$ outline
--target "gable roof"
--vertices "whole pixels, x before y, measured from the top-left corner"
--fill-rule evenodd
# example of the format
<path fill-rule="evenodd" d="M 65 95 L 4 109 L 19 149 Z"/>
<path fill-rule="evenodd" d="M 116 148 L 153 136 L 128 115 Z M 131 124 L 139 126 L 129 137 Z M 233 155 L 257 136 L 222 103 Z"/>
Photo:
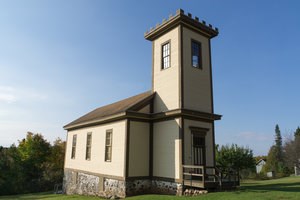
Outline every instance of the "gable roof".
<path fill-rule="evenodd" d="M 154 94 L 151 90 L 146 92 L 142 93 L 125 99 L 96 109 L 79 118 L 64 126 L 64 129 L 68 130 L 80 127 L 97 123 L 110 116 L 121 114 L 129 110 L 131 110 L 135 111 L 143 106 L 153 98 L 155 93 Z"/>
<path fill-rule="evenodd" d="M 260 160 L 256 162 L 256 166 L 257 165 L 262 162 L 264 162 L 262 161 L 266 162 L 266 159 L 260 159 Z"/>

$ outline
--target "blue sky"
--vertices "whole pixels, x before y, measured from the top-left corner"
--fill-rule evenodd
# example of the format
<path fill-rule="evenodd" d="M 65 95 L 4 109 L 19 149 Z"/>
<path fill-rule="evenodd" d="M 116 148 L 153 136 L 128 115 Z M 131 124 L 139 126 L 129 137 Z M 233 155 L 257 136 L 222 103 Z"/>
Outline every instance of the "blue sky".
<path fill-rule="evenodd" d="M 151 86 L 151 43 L 143 38 L 144 32 L 180 8 L 219 28 L 220 35 L 212 40 L 212 51 L 215 112 L 223 115 L 222 121 L 216 121 L 216 142 L 220 144 L 235 143 L 253 148 L 255 154 L 266 154 L 273 142 L 274 126 L 278 123 L 285 138 L 289 135 L 300 125 L 300 94 L 299 90 L 300 58 L 300 3 L 296 1 L 202 1 L 195 0 L 135 1 L 66 1 L 8 1 L 0 1 L 0 145 L 8 146 L 25 137 L 27 131 L 42 133 L 50 142 L 59 137 L 65 139 L 66 133 L 62 127 L 71 121 L 97 107 L 149 90 Z"/>

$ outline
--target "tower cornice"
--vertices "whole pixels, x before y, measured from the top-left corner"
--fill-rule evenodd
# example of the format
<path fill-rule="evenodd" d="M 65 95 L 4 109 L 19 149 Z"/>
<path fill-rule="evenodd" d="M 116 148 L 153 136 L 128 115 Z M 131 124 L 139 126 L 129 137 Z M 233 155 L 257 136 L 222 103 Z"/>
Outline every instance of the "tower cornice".
<path fill-rule="evenodd" d="M 198 32 L 203 35 L 209 38 L 212 38 L 218 35 L 218 28 L 212 28 L 214 27 L 210 24 L 207 25 L 205 21 L 199 21 L 199 17 L 192 18 L 192 14 L 188 13 L 189 14 L 185 15 L 183 10 L 182 9 L 178 9 L 175 16 L 170 15 L 168 19 L 169 20 L 163 19 L 163 20 L 161 24 L 158 23 L 155 28 L 152 28 L 144 34 L 145 39 L 152 41 L 159 37 L 160 36 L 181 24 L 182 25 L 193 30 Z"/>

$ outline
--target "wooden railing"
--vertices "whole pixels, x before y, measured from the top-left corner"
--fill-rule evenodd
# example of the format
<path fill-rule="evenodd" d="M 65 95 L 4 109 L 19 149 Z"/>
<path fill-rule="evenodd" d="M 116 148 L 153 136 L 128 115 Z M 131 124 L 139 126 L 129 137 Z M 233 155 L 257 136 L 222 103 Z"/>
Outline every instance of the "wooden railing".
<path fill-rule="evenodd" d="M 200 187 L 204 188 L 209 185 L 215 184 L 217 186 L 221 189 L 223 188 L 223 185 L 231 185 L 234 187 L 239 185 L 239 173 L 234 170 L 230 169 L 224 170 L 223 171 L 215 167 L 209 166 L 186 165 L 183 165 L 183 184 L 195 187 Z"/>
<path fill-rule="evenodd" d="M 204 178 L 205 173 L 205 169 L 204 166 L 188 165 L 183 165 L 183 184 L 185 185 L 194 186 L 193 183 L 193 181 L 198 181 L 196 182 L 201 183 L 197 185 L 204 187 L 205 181 L 205 176 Z M 187 177 L 189 178 L 186 178 Z"/>

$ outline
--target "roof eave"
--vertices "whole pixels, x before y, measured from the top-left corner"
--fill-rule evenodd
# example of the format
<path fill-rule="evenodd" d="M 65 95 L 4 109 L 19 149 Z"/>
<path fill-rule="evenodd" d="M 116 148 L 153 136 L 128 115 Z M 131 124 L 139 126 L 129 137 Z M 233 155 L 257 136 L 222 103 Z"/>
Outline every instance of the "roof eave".
<path fill-rule="evenodd" d="M 120 112 L 122 113 L 117 113 L 109 116 L 94 120 L 89 121 L 76 124 L 72 125 L 65 125 L 63 128 L 66 130 L 71 130 L 85 127 L 99 124 L 104 123 L 106 123 L 110 121 L 113 121 L 124 118 L 125 120 L 126 112 Z"/>
<path fill-rule="evenodd" d="M 170 118 L 174 118 L 182 116 L 185 117 L 191 117 L 195 119 L 203 120 L 213 122 L 211 121 L 220 120 L 222 116 L 222 115 L 191 110 L 185 109 L 175 109 L 169 111 L 158 113 L 153 113 L 146 114 L 148 113 L 142 113 L 135 111 L 128 110 L 124 112 L 119 113 L 105 117 L 99 119 L 86 122 L 80 123 L 73 125 L 68 125 L 64 126 L 65 131 L 66 130 L 72 130 L 97 125 L 120 120 L 124 120 L 129 118 L 132 119 L 136 119 L 148 121 L 154 121 L 166 119 Z"/>

